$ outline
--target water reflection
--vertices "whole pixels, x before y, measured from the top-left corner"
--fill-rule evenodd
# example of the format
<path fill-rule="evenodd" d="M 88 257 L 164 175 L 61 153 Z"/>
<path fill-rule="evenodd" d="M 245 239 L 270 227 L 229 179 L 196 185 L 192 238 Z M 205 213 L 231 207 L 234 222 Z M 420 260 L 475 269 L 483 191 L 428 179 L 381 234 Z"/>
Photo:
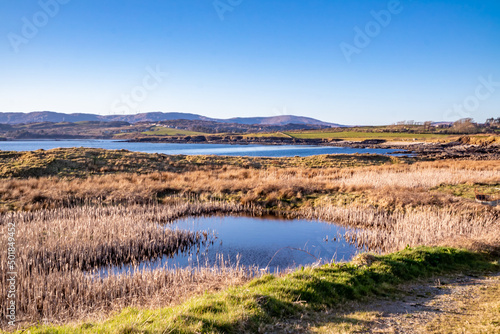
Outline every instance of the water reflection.
<path fill-rule="evenodd" d="M 267 157 L 289 157 L 298 156 L 302 157 L 326 154 L 343 154 L 366 153 L 393 155 L 397 156 L 402 154 L 392 154 L 397 150 L 387 149 L 371 149 L 325 146 L 285 145 L 280 146 L 268 145 L 241 145 L 219 144 L 179 144 L 163 143 L 127 142 L 112 140 L 40 140 L 36 141 L 8 141 L 0 142 L 0 150 L 9 151 L 31 151 L 41 149 L 67 148 L 76 147 L 98 148 L 114 150 L 124 149 L 135 152 L 155 153 L 159 153 L 171 155 L 213 155 L 236 156 Z"/>
<path fill-rule="evenodd" d="M 213 266 L 222 262 L 230 265 L 255 266 L 261 269 L 267 268 L 271 273 L 287 268 L 291 268 L 334 261 L 347 261 L 360 251 L 357 247 L 345 241 L 344 236 L 348 229 L 337 225 L 322 222 L 305 220 L 293 220 L 246 217 L 216 217 L 206 217 L 182 219 L 166 227 L 176 229 L 195 231 L 206 231 L 208 234 L 205 242 L 193 247 L 187 252 L 177 254 L 172 257 L 165 256 L 159 259 L 144 262 L 135 267 L 129 266 L 123 266 L 119 268 L 113 268 L 113 273 L 121 273 L 152 268 L 183 268 L 188 267 Z M 100 272 L 106 275 L 107 269 Z"/>

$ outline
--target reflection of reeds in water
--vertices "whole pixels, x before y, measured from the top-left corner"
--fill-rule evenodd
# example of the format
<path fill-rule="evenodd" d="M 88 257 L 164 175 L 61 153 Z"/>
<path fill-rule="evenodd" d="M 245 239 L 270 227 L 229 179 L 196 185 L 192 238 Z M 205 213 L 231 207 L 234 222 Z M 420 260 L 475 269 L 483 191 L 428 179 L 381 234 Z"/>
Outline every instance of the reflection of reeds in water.
<path fill-rule="evenodd" d="M 161 228 L 146 220 L 147 215 L 137 207 L 132 208 L 114 207 L 83 207 L 71 209 L 63 209 L 30 213 L 11 213 L 1 216 L 4 225 L 9 222 L 17 222 L 28 219 L 30 224 L 17 224 L 16 244 L 28 246 L 21 249 L 18 265 L 30 272 L 34 271 L 49 272 L 74 269 L 89 270 L 96 267 L 124 263 L 132 263 L 185 250 L 202 239 L 202 234 L 182 231 L 175 231 Z"/>
<path fill-rule="evenodd" d="M 358 228 L 346 232 L 345 237 L 346 241 L 350 242 L 361 248 L 389 252 L 401 249 L 408 245 L 412 246 L 423 245 L 435 245 L 447 240 L 461 239 L 475 240 L 489 245 L 500 244 L 500 227 L 498 213 L 491 211 L 461 211 L 454 207 L 430 207 L 410 209 L 405 212 L 398 211 L 391 213 L 377 209 L 352 207 L 346 208 L 331 206 L 325 206 L 315 209 L 307 209 L 302 213 L 306 217 L 335 222 Z"/>

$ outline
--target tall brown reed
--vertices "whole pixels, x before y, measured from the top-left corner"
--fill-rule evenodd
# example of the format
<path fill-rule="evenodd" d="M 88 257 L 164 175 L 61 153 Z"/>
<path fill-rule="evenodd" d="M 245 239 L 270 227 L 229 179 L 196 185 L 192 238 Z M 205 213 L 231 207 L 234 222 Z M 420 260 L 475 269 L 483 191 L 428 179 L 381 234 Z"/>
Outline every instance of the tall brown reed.
<path fill-rule="evenodd" d="M 23 321 L 63 321 L 133 305 L 148 305 L 150 299 L 158 306 L 179 300 L 201 289 L 223 286 L 248 279 L 249 273 L 241 268 L 231 269 L 227 267 L 172 272 L 150 271 L 98 279 L 85 273 L 99 267 L 140 261 L 174 253 L 200 241 L 201 235 L 165 229 L 162 225 L 185 215 L 224 214 L 247 214 L 260 215 L 266 211 L 257 202 L 263 198 L 302 198 L 312 194 L 319 198 L 296 210 L 283 210 L 277 205 L 272 211 L 292 218 L 319 219 L 356 228 L 344 237 L 360 246 L 383 251 L 399 250 L 407 245 L 438 244 L 446 240 L 464 238 L 494 245 L 500 244 L 499 211 L 458 199 L 434 201 L 429 194 L 430 188 L 441 185 L 500 181 L 500 166 L 491 161 L 461 162 L 435 162 L 345 169 L 331 168 L 269 168 L 265 170 L 232 167 L 219 170 L 193 171 L 178 173 L 131 174 L 98 176 L 81 179 L 46 178 L 0 181 L 0 199 L 26 210 L 0 214 L 0 227 L 4 237 L 7 221 L 15 222 L 17 227 L 18 294 L 17 299 L 19 313 Z M 371 203 L 348 203 L 340 206 L 329 202 L 330 196 L 341 192 L 362 194 L 373 197 Z M 0 291 L 6 291 L 6 237 L 0 238 Z M 0 294 L 0 314 L 4 322 L 6 294 Z M 390 203 L 395 198 L 404 204 L 404 208 L 397 209 Z M 217 201 L 213 198 L 223 198 L 232 202 Z"/>
<path fill-rule="evenodd" d="M 165 301 L 176 300 L 193 292 L 246 279 L 249 275 L 243 268 L 232 269 L 228 266 L 195 270 L 138 272 L 131 275 L 121 275 L 104 278 L 91 277 L 90 272 L 101 267 L 131 263 L 157 258 L 165 255 L 170 256 L 183 251 L 200 242 L 206 242 L 207 234 L 171 230 L 165 223 L 184 215 L 194 215 L 251 211 L 250 207 L 220 202 L 206 203 L 188 203 L 168 205 L 135 205 L 110 207 L 102 206 L 88 206 L 29 212 L 11 212 L 0 215 L 0 228 L 3 236 L 7 235 L 8 222 L 16 225 L 16 283 L 17 287 L 16 304 L 21 321 L 64 320 L 81 317 L 99 310 L 112 310 L 119 306 L 142 305 L 152 298 L 161 298 Z M 1 237 L 0 242 L 0 291 L 7 291 L 8 286 L 7 277 L 7 260 L 8 238 Z M 0 324 L 5 325 L 7 294 L 1 292 L 0 297 Z"/>
<path fill-rule="evenodd" d="M 397 251 L 407 246 L 435 245 L 447 240 L 458 239 L 465 239 L 479 241 L 486 244 L 498 247 L 500 243 L 500 235 L 499 212 L 492 210 L 470 211 L 462 211 L 456 207 L 450 206 L 442 208 L 432 206 L 410 209 L 404 212 L 400 211 L 389 213 L 380 209 L 356 207 L 345 208 L 333 206 L 325 206 L 313 209 L 309 208 L 302 211 L 301 216 L 308 218 L 319 219 L 338 223 L 355 228 L 346 233 L 345 238 L 360 247 L 385 252 Z"/>
<path fill-rule="evenodd" d="M 64 206 L 80 205 L 90 202 L 104 202 L 111 205 L 136 203 L 146 204 L 177 197 L 185 197 L 194 194 L 200 197 L 210 198 L 231 196 L 250 203 L 257 198 L 274 197 L 292 198 L 313 194 L 360 191 L 370 191 L 377 195 L 382 195 L 399 189 L 410 190 L 411 192 L 424 191 L 442 184 L 451 184 L 500 182 L 500 163 L 496 161 L 446 161 L 444 162 L 423 162 L 412 164 L 347 168 L 306 168 L 302 167 L 255 169 L 233 167 L 217 170 L 187 171 L 183 173 L 164 172 L 143 175 L 125 174 L 96 176 L 79 179 L 49 178 L 27 179 L 15 179 L 0 181 L 0 201 L 6 204 L 0 206 L 0 210 L 16 209 L 31 210 Z"/>

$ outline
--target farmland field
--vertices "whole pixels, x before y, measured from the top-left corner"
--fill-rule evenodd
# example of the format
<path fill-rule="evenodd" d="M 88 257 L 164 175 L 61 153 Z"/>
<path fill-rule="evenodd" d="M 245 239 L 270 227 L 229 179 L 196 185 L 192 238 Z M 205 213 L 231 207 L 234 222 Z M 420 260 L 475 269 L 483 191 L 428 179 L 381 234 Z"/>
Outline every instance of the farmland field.
<path fill-rule="evenodd" d="M 452 137 L 457 137 L 444 134 L 436 134 L 428 133 L 430 134 L 414 133 L 388 132 L 367 132 L 349 131 L 329 132 L 319 131 L 309 132 L 303 131 L 305 132 L 288 132 L 285 134 L 295 138 L 315 139 L 318 138 L 327 138 L 351 140 L 380 139 L 393 141 L 398 140 L 439 140 L 448 140 Z"/>
<path fill-rule="evenodd" d="M 191 136 L 206 135 L 208 134 L 204 133 L 192 131 L 180 129 L 171 128 L 163 127 L 155 127 L 148 131 L 147 131 L 141 133 L 145 135 L 162 136 Z"/>

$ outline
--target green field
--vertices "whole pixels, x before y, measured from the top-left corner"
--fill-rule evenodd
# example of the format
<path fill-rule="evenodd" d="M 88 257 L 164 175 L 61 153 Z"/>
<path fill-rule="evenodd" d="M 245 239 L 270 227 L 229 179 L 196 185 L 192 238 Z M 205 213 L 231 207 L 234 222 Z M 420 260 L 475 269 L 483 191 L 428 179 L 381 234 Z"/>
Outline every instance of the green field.
<path fill-rule="evenodd" d="M 160 127 L 155 127 L 150 131 L 142 132 L 142 134 L 152 136 L 193 136 L 208 135 L 210 134 L 204 133 L 191 131 L 187 130 L 170 128 Z"/>
<path fill-rule="evenodd" d="M 383 139 L 392 141 L 397 140 L 404 140 L 406 141 L 415 139 L 418 140 L 442 140 L 450 138 L 450 135 L 444 134 L 422 134 L 408 133 L 386 132 L 387 133 L 369 132 L 348 131 L 334 132 L 312 131 L 310 132 L 287 132 L 286 134 L 291 136 L 291 137 L 303 139 L 323 139 L 327 138 L 336 139 L 357 140 L 376 139 Z"/>
<path fill-rule="evenodd" d="M 284 138 L 288 138 L 292 137 L 288 134 L 281 132 L 277 132 L 273 133 L 255 133 L 243 135 L 246 137 L 271 137 Z"/>
<path fill-rule="evenodd" d="M 456 140 L 465 135 L 449 134 L 423 133 L 389 132 L 367 131 L 354 131 L 345 129 L 345 131 L 320 130 L 318 131 L 300 131 L 261 133 L 237 134 L 225 134 L 227 135 L 250 137 L 269 137 L 286 138 L 309 139 L 332 139 L 354 141 L 360 141 L 372 139 L 379 139 L 389 141 L 414 141 L 447 142 Z M 149 131 L 141 132 L 142 135 L 151 136 L 209 136 L 212 134 L 187 130 L 161 127 L 154 127 Z M 466 135 L 471 138 L 471 144 L 478 144 L 486 139 L 496 137 L 489 134 Z M 493 140 L 499 142 L 499 137 Z M 121 134 L 116 137 L 121 135 L 126 136 L 126 134 Z M 216 134 L 219 136 L 224 134 Z"/>

